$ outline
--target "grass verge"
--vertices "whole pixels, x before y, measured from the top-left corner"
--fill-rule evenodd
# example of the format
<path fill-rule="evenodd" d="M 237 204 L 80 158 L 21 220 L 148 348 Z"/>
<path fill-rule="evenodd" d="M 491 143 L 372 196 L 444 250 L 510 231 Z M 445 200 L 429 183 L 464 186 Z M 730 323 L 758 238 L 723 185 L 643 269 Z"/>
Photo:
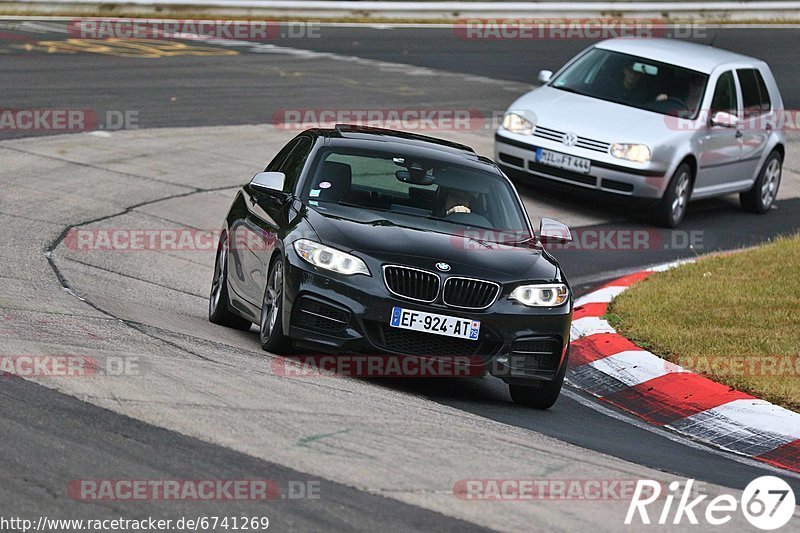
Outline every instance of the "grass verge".
<path fill-rule="evenodd" d="M 768 244 L 736 253 L 714 256 L 661 273 L 655 274 L 625 291 L 612 302 L 606 317 L 615 329 L 642 347 L 679 365 L 737 389 L 795 410 L 800 410 L 800 234 L 778 239 Z"/>

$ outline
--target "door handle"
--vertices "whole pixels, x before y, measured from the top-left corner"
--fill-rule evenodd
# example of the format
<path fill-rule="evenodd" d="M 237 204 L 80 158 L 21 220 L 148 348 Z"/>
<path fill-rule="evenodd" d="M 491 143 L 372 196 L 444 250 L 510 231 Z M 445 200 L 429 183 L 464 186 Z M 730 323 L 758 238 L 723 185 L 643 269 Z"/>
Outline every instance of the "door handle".
<path fill-rule="evenodd" d="M 743 137 L 743 133 L 739 130 L 737 130 L 735 134 L 736 139 L 737 138 L 739 138 Z"/>

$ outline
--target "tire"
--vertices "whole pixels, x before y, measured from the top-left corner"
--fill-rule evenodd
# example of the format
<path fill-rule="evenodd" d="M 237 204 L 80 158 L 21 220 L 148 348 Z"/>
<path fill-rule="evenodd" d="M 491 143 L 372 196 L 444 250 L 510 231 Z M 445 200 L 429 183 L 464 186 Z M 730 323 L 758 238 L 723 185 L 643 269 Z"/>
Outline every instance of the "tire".
<path fill-rule="evenodd" d="M 777 195 L 781 180 L 782 166 L 782 157 L 779 152 L 773 151 L 769 155 L 752 187 L 749 191 L 740 194 L 740 203 L 743 210 L 748 212 L 760 214 L 766 213 L 771 207 Z"/>
<path fill-rule="evenodd" d="M 284 268 L 282 258 L 278 255 L 272 262 L 268 272 L 267 281 L 262 302 L 259 326 L 259 338 L 262 349 L 279 355 L 288 353 L 291 345 L 289 338 L 283 334 L 282 315 L 282 309 L 284 289 Z"/>
<path fill-rule="evenodd" d="M 538 409 L 548 409 L 555 404 L 560 394 L 568 365 L 568 357 L 569 353 L 567 352 L 561 367 L 555 377 L 552 381 L 540 381 L 530 385 L 525 385 L 509 384 L 509 392 L 514 403 Z"/>
<path fill-rule="evenodd" d="M 219 241 L 215 261 L 214 275 L 209 296 L 208 318 L 210 322 L 239 330 L 248 331 L 252 325 L 250 321 L 235 314 L 228 308 L 229 296 L 227 282 L 228 240 L 227 232 L 223 232 Z"/>
<path fill-rule="evenodd" d="M 688 163 L 683 162 L 676 170 L 671 179 L 662 199 L 656 208 L 653 218 L 655 223 L 661 226 L 672 228 L 678 226 L 683 219 L 687 209 L 691 193 L 693 178 L 691 167 Z"/>

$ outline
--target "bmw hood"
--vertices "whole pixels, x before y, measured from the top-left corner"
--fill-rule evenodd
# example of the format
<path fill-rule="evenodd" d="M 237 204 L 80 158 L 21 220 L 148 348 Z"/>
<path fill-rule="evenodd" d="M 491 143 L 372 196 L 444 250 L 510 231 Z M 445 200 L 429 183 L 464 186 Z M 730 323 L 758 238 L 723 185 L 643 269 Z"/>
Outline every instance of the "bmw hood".
<path fill-rule="evenodd" d="M 486 230 L 457 230 L 455 235 L 420 227 L 407 221 L 407 216 L 329 204 L 309 207 L 306 213 L 307 220 L 324 244 L 346 251 L 370 256 L 384 263 L 402 264 L 435 271 L 435 265 L 439 262 L 450 264 L 452 274 L 482 277 L 499 282 L 526 280 L 552 281 L 561 278 L 560 270 L 554 260 L 539 249 L 525 245 L 511 246 L 487 241 L 492 234 Z"/>

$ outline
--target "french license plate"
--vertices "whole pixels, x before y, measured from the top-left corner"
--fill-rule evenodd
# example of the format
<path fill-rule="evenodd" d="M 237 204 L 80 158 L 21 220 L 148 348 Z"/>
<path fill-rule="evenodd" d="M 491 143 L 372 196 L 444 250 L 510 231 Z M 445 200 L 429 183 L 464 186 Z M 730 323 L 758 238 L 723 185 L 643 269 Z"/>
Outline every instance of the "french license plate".
<path fill-rule="evenodd" d="M 591 161 L 587 159 L 581 158 L 566 154 L 551 151 L 540 148 L 537 148 L 535 160 L 539 163 L 571 171 L 585 174 L 590 172 L 591 168 Z"/>
<path fill-rule="evenodd" d="M 478 339 L 480 328 L 480 321 L 430 313 L 405 309 L 398 307 L 393 307 L 390 325 L 394 327 L 452 337 L 474 340 Z"/>

